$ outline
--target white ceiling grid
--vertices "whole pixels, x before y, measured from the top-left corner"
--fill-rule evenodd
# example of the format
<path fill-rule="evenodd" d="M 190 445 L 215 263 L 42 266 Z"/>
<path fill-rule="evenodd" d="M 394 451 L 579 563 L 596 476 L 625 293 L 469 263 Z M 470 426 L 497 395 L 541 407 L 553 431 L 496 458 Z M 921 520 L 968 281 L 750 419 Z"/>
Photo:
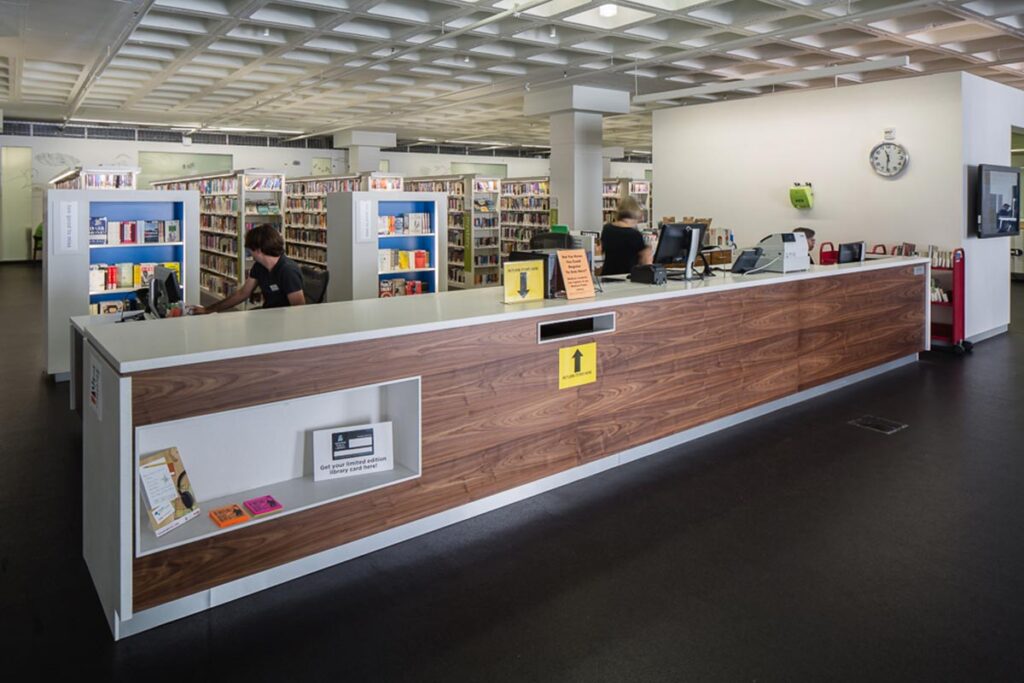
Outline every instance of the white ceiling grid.
<path fill-rule="evenodd" d="M 349 128 L 393 129 L 404 139 L 477 141 L 481 144 L 546 144 L 547 121 L 522 115 L 524 92 L 571 82 L 625 89 L 641 94 L 903 55 L 911 60 L 906 68 L 820 79 L 801 73 L 775 89 L 820 87 L 960 69 L 1024 88 L 1024 0 L 968 0 L 889 2 L 881 0 L 618 0 L 610 12 L 608 3 L 589 0 L 79 0 L 54 0 L 48 5 L 65 5 L 74 31 L 80 34 L 85 6 L 113 15 L 125 30 L 109 56 L 101 45 L 45 59 L 37 42 L 27 48 L 34 21 L 25 0 L 0 0 L 0 12 L 20 10 L 19 38 L 0 36 L 0 101 L 8 115 L 160 123 L 193 127 L 255 129 L 321 134 Z M 650 108 L 636 106 L 631 114 L 606 118 L 605 144 L 650 149 Z M 693 98 L 693 103 L 762 94 L 773 89 L 749 88 L 730 93 Z M 47 30 L 57 30 L 64 12 L 46 13 Z"/>

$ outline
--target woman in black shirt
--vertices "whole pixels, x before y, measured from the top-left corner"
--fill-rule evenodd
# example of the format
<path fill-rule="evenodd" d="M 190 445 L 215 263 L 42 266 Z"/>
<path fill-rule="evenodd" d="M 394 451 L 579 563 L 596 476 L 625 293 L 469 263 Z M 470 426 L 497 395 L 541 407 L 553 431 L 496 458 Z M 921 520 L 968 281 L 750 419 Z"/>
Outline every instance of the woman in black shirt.
<path fill-rule="evenodd" d="M 652 263 L 652 250 L 645 243 L 642 235 L 636 226 L 643 215 L 640 205 L 631 195 L 620 200 L 617 210 L 616 220 L 602 227 L 601 242 L 604 259 L 602 275 L 628 274 L 634 265 L 643 265 Z"/>

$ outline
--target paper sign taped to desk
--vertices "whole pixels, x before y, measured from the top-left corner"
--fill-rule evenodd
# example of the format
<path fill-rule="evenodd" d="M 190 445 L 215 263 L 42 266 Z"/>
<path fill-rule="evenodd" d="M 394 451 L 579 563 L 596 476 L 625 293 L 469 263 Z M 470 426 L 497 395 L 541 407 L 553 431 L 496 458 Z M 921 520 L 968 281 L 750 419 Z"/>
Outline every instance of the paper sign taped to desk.
<path fill-rule="evenodd" d="M 597 378 L 597 346 L 596 341 L 584 344 L 559 348 L 559 389 L 565 389 L 595 382 Z"/>

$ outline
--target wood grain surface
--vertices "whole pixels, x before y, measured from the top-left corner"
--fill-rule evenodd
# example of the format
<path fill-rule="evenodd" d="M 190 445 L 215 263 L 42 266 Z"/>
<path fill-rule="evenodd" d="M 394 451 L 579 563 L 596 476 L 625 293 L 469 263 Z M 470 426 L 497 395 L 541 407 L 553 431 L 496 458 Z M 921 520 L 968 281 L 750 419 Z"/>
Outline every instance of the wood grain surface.
<path fill-rule="evenodd" d="M 595 337 L 538 346 L 537 322 L 579 315 L 538 318 L 143 372 L 132 375 L 133 415 L 136 426 L 417 375 L 422 375 L 423 474 L 421 478 L 134 560 L 133 605 L 138 611 L 397 526 L 922 350 L 924 343 L 926 281 L 909 266 L 601 309 L 617 313 L 617 331 Z M 598 381 L 572 389 L 557 389 L 557 347 L 597 340 Z"/>

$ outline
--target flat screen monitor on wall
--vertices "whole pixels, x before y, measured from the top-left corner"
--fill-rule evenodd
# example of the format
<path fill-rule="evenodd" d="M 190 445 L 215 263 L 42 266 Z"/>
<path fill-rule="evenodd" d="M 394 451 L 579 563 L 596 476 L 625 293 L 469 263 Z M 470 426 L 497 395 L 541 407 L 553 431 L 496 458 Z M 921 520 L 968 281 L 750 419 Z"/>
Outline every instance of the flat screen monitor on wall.
<path fill-rule="evenodd" d="M 978 238 L 1013 236 L 1020 234 L 1020 194 L 1021 182 L 1020 169 L 1016 168 L 983 164 L 978 167 L 977 222 Z"/>

